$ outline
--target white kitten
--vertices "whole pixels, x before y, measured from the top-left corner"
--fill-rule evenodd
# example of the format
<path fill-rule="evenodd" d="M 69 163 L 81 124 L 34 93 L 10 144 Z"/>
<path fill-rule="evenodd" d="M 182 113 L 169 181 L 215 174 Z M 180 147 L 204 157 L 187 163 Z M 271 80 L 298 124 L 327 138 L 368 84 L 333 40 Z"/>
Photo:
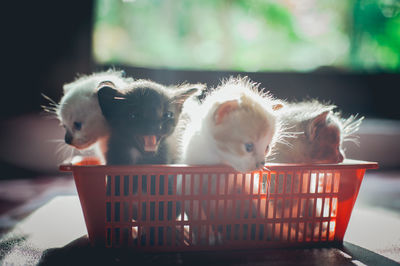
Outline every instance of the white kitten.
<path fill-rule="evenodd" d="M 282 163 L 338 163 L 343 161 L 345 157 L 342 143 L 347 140 L 356 141 L 350 136 L 357 131 L 364 117 L 357 119 L 356 116 L 351 116 L 347 119 L 340 118 L 340 114 L 332 111 L 337 107 L 333 105 L 325 105 L 315 100 L 304 102 L 287 104 L 280 114 L 280 118 L 287 127 L 291 130 L 300 133 L 284 142 L 278 143 L 275 147 L 273 158 L 269 160 Z"/>
<path fill-rule="evenodd" d="M 257 91 L 258 85 L 250 81 L 247 77 L 243 78 L 229 78 L 207 96 L 202 104 L 196 104 L 192 101 L 188 101 L 184 107 L 184 113 L 189 119 L 183 127 L 181 146 L 182 157 L 180 161 L 187 164 L 203 164 L 207 165 L 226 164 L 241 172 L 246 172 L 262 168 L 264 166 L 265 158 L 279 133 L 279 125 L 275 117 L 274 110 L 280 109 L 282 105 L 278 103 L 268 95 L 262 95 Z"/>
<path fill-rule="evenodd" d="M 98 87 L 101 82 L 109 81 L 116 85 L 119 89 L 124 89 L 127 83 L 133 80 L 130 78 L 123 78 L 123 71 L 116 71 L 110 70 L 106 72 L 95 73 L 91 75 L 82 77 L 71 83 L 63 85 L 64 95 L 57 106 L 56 113 L 62 125 L 66 129 L 65 140 L 66 143 L 78 149 L 86 149 L 91 147 L 99 141 L 100 146 L 104 146 L 108 133 L 108 127 L 100 109 L 98 101 L 97 92 Z"/>

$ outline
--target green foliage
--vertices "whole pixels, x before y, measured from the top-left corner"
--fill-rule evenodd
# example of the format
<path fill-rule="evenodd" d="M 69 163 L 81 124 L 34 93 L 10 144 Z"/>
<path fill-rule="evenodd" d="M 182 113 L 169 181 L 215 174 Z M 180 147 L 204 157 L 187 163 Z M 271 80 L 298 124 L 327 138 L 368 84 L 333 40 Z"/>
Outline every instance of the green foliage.
<path fill-rule="evenodd" d="M 326 66 L 361 71 L 400 71 L 400 0 L 371 0 L 345 1 L 323 0 L 290 0 L 286 1 L 264 0 L 155 0 L 97 0 L 95 12 L 94 41 L 94 56 L 100 63 L 119 63 L 138 66 L 164 68 L 254 71 L 307 71 Z"/>

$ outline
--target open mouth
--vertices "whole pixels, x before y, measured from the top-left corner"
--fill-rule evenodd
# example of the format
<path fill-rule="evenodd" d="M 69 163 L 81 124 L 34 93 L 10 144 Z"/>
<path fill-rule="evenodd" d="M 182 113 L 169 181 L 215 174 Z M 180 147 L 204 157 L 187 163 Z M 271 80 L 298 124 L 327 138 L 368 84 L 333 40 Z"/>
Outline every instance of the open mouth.
<path fill-rule="evenodd" d="M 154 135 L 150 135 L 146 136 L 143 136 L 144 143 L 143 148 L 145 152 L 156 152 L 158 148 L 161 138 L 161 137 Z"/>

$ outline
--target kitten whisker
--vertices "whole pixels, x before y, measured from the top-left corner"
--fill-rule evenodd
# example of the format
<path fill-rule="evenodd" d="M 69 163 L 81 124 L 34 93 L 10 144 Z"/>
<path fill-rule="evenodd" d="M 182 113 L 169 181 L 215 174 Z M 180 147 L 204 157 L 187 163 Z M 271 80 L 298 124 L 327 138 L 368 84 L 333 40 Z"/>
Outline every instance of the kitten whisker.
<path fill-rule="evenodd" d="M 358 118 L 358 115 L 351 115 L 350 117 L 346 119 L 342 119 L 343 127 L 343 132 L 344 136 L 348 136 L 353 134 L 358 131 L 359 128 L 361 124 L 364 119 L 364 117 L 362 117 Z"/>
<path fill-rule="evenodd" d="M 42 93 L 41 92 L 42 97 L 43 97 L 50 102 L 50 104 L 54 106 L 58 106 L 58 103 L 57 103 L 52 99 L 48 96 Z"/>

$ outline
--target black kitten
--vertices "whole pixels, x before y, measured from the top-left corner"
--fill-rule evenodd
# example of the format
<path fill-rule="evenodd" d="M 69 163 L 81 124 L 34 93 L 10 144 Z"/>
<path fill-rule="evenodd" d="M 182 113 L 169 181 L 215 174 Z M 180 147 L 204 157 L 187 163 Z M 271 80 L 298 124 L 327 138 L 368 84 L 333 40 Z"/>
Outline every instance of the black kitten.
<path fill-rule="evenodd" d="M 182 104 L 189 96 L 198 91 L 198 87 L 185 85 L 178 87 L 165 87 L 162 85 L 151 81 L 143 80 L 138 80 L 131 83 L 127 90 L 118 91 L 112 82 L 104 82 L 98 92 L 98 99 L 103 114 L 109 124 L 111 133 L 108 142 L 108 148 L 105 156 L 107 164 L 112 165 L 147 164 L 162 164 L 169 163 L 168 147 L 165 140 L 173 133 L 179 118 L 182 108 Z"/>

